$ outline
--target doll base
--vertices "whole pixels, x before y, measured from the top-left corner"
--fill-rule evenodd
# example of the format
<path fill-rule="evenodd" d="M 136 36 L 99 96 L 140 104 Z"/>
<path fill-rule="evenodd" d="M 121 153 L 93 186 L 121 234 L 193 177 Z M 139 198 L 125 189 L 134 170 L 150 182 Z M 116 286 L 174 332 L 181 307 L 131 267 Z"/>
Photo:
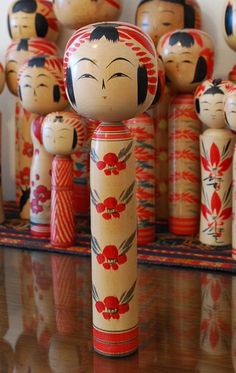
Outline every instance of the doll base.
<path fill-rule="evenodd" d="M 75 240 L 71 240 L 70 242 L 65 242 L 67 243 L 63 242 L 54 241 L 50 240 L 52 241 L 50 242 L 52 246 L 56 248 L 56 247 L 59 248 L 66 248 L 71 247 L 75 245 Z"/>
<path fill-rule="evenodd" d="M 180 218 L 170 217 L 169 220 L 169 231 L 177 235 L 195 235 L 198 233 L 199 229 L 199 219 L 197 218 Z"/>
<path fill-rule="evenodd" d="M 37 237 L 47 238 L 50 237 L 50 224 L 40 224 L 32 223 L 31 221 L 31 226 L 30 228 L 32 236 Z"/>
<path fill-rule="evenodd" d="M 93 340 L 94 350 L 98 353 L 104 356 L 113 357 L 122 357 L 127 356 L 133 354 L 137 350 L 139 345 L 138 336 L 138 326 L 126 332 L 118 332 L 114 333 L 102 331 L 94 327 L 93 328 Z"/>
<path fill-rule="evenodd" d="M 138 245 L 142 245 L 151 243 L 155 241 L 155 235 L 156 237 L 155 231 L 155 227 L 153 224 L 153 227 L 141 228 L 138 227 L 137 234 L 137 241 Z"/>

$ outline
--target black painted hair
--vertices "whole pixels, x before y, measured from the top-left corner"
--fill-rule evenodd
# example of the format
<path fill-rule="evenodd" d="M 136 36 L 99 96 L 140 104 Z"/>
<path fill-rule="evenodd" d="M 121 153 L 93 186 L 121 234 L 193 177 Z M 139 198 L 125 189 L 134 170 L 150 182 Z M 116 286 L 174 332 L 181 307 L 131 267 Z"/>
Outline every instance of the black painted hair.
<path fill-rule="evenodd" d="M 197 63 L 194 77 L 192 83 L 199 83 L 206 79 L 207 73 L 207 63 L 204 57 L 202 56 L 200 56 Z"/>
<path fill-rule="evenodd" d="M 186 4 L 185 0 L 160 0 L 160 1 L 172 3 L 182 5 L 184 8 L 184 27 L 187 28 L 194 28 L 195 26 L 195 10 L 193 6 L 188 4 Z M 139 5 L 138 8 L 143 4 L 149 2 L 154 1 L 152 0 L 142 0 Z"/>
<path fill-rule="evenodd" d="M 21 12 L 19 11 L 26 13 L 33 13 L 35 12 L 37 8 L 37 4 L 35 0 L 19 0 L 14 4 L 12 8 L 12 12 L 14 13 Z"/>
<path fill-rule="evenodd" d="M 225 13 L 225 30 L 227 35 L 230 36 L 233 34 L 233 8 L 231 4 L 228 4 Z"/>
<path fill-rule="evenodd" d="M 90 39 L 90 41 L 94 40 L 98 40 L 102 38 L 104 35 L 107 40 L 115 42 L 119 41 L 119 34 L 115 26 L 115 24 L 106 24 L 102 25 L 99 25 L 95 28 L 91 34 Z"/>
<path fill-rule="evenodd" d="M 20 50 L 28 51 L 28 43 L 29 39 L 27 38 L 23 38 L 23 40 L 22 38 L 17 46 L 17 51 L 22 51 Z"/>
<path fill-rule="evenodd" d="M 169 43 L 172 46 L 176 45 L 179 41 L 183 47 L 190 48 L 195 44 L 193 36 L 188 33 L 189 32 L 185 32 L 177 31 L 179 32 L 175 32 L 170 36 Z"/>
<path fill-rule="evenodd" d="M 76 130 L 74 128 L 73 138 L 72 149 L 74 150 L 76 148 L 78 140 L 78 138 Z"/>
<path fill-rule="evenodd" d="M 212 83 L 212 87 L 211 87 L 204 92 L 204 96 L 206 94 L 212 94 L 212 95 L 216 94 L 220 94 L 224 95 L 224 91 L 222 89 L 219 85 L 221 84 L 222 80 L 223 79 L 214 79 Z"/>
<path fill-rule="evenodd" d="M 39 57 L 34 57 L 29 60 L 28 62 L 28 66 L 31 67 L 44 67 L 46 61 L 46 57 L 42 56 L 37 56 Z"/>

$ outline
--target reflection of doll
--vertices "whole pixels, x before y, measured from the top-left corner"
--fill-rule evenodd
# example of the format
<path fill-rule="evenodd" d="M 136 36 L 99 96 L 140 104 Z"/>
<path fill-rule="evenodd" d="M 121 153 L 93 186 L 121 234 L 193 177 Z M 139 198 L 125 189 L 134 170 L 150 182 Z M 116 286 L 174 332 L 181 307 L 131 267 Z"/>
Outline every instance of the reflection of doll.
<path fill-rule="evenodd" d="M 27 110 L 42 116 L 57 110 L 63 110 L 67 105 L 67 101 L 63 81 L 62 60 L 57 57 L 46 57 L 42 56 L 30 59 L 27 63 L 23 65 L 18 74 L 19 80 L 19 96 L 22 106 Z M 31 182 L 30 195 L 30 210 L 31 230 L 34 235 L 41 235 L 46 236 L 50 235 L 50 212 L 51 190 L 51 168 L 52 156 L 45 151 L 42 144 L 41 132 L 41 128 L 43 117 L 37 117 L 33 122 L 31 128 L 32 139 L 34 147 L 34 154 L 32 162 L 31 173 L 30 178 Z"/>
<path fill-rule="evenodd" d="M 113 356 L 127 355 L 137 349 L 138 345 L 137 310 L 137 301 L 136 282 L 137 278 L 136 233 L 135 165 L 134 161 L 133 142 L 129 131 L 121 121 L 134 117 L 147 109 L 152 102 L 156 91 L 157 79 L 156 52 L 151 39 L 135 26 L 123 23 L 104 23 L 88 26 L 78 30 L 68 42 L 64 59 L 64 66 L 67 79 L 67 92 L 72 106 L 83 116 L 105 122 L 99 125 L 92 138 L 91 151 L 91 219 L 92 247 L 94 348 L 100 353 Z M 119 339 L 116 338 L 119 331 Z"/>
<path fill-rule="evenodd" d="M 3 203 L 2 191 L 1 174 L 1 156 L 0 158 L 0 223 L 2 223 L 4 221 L 5 217 L 4 218 Z M 0 94 L 1 94 L 4 88 L 5 84 L 5 72 L 1 63 L 0 64 Z M 0 114 L 0 150 L 1 148 L 1 112 Z"/>
<path fill-rule="evenodd" d="M 233 85 L 228 91 L 225 96 L 224 101 L 224 108 L 225 120 L 230 129 L 234 131 L 235 134 L 236 130 L 236 89 Z M 232 167 L 233 172 L 232 195 L 232 256 L 236 261 L 236 148 L 234 144 L 233 156 Z"/>
<path fill-rule="evenodd" d="M 185 29 L 169 33 L 163 36 L 158 43 L 158 51 L 161 55 L 165 68 L 167 81 L 172 89 L 179 94 L 175 96 L 170 106 L 169 113 L 169 225 L 171 232 L 178 234 L 191 235 L 197 233 L 199 221 L 200 189 L 199 137 L 201 128 L 201 124 L 194 111 L 193 91 L 201 81 L 211 76 L 213 68 L 213 44 L 209 36 L 205 33 L 199 30 L 189 29 Z"/>
<path fill-rule="evenodd" d="M 46 0 L 16 0 L 10 7 L 8 14 L 8 29 L 10 37 L 14 40 L 23 38 L 40 37 L 53 41 L 57 39 L 59 31 L 58 26 L 58 22 L 54 14 L 52 5 L 50 1 Z"/>
<path fill-rule="evenodd" d="M 85 136 L 85 123 L 78 115 L 71 112 L 56 112 L 48 115 L 44 120 L 42 130 L 42 139 L 44 147 L 48 153 L 55 156 L 52 165 L 52 187 L 51 222 L 51 243 L 53 246 L 68 247 L 75 243 L 75 228 L 73 202 L 73 162 L 70 155 L 75 152 L 77 148 L 81 147 L 83 141 Z"/>
<path fill-rule="evenodd" d="M 231 199 L 232 183 L 232 161 L 234 142 L 234 136 L 231 131 L 225 128 L 223 106 L 224 96 L 231 82 L 219 80 L 208 80 L 202 83 L 197 89 L 194 96 L 197 115 L 202 122 L 209 127 L 200 137 L 201 169 L 201 205 L 200 236 L 199 238 L 202 243 L 214 245 L 225 245 L 231 243 L 231 219 L 232 203 Z"/>
<path fill-rule="evenodd" d="M 168 32 L 183 28 L 200 28 L 200 10 L 198 5 L 195 1 L 175 0 L 144 0 L 139 3 L 136 14 L 136 24 L 145 32 L 151 36 L 155 44 L 157 44 L 161 36 Z"/>
<path fill-rule="evenodd" d="M 29 219 L 30 211 L 29 201 L 30 187 L 30 170 L 33 153 L 33 148 L 30 131 L 31 124 L 36 115 L 36 114 L 31 113 L 21 107 L 19 101 L 17 101 L 16 108 L 17 113 L 16 118 L 16 177 L 17 183 L 16 187 L 17 199 L 20 209 L 20 216 L 24 219 Z M 17 74 L 20 67 L 29 59 L 35 56 L 44 55 L 58 55 L 59 52 L 55 44 L 42 38 L 34 38 L 28 39 L 24 39 L 16 40 L 11 43 L 7 50 L 6 59 L 6 81 L 10 92 L 16 95 L 18 94 L 17 87 Z"/>
<path fill-rule="evenodd" d="M 122 0 L 62 0 L 53 0 L 54 8 L 55 13 L 58 19 L 63 25 L 72 29 L 76 29 L 87 24 L 96 22 L 105 21 L 115 21 L 119 16 L 121 12 L 122 6 Z"/>

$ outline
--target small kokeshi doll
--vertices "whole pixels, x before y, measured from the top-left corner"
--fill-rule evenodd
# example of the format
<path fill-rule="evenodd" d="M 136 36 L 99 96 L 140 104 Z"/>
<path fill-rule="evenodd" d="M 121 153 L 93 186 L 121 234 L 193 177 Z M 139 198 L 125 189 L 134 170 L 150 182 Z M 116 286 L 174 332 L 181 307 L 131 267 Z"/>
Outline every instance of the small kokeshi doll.
<path fill-rule="evenodd" d="M 47 152 L 55 156 L 52 165 L 52 181 L 51 204 L 51 245 L 58 247 L 68 247 L 75 244 L 75 226 L 73 202 L 73 162 L 70 155 L 75 152 L 82 145 L 85 138 L 85 120 L 76 114 L 71 112 L 56 112 L 48 114 L 44 120 L 42 128 L 42 135 L 43 145 Z"/>
<path fill-rule="evenodd" d="M 33 148 L 30 130 L 32 122 L 36 115 L 27 111 L 28 110 L 23 109 L 18 100 L 16 106 L 16 116 L 15 120 L 16 128 L 16 186 L 17 204 L 19 205 L 20 217 L 23 219 L 29 219 L 30 211 L 29 201 L 30 181 L 30 170 L 33 153 Z M 29 38 L 31 39 L 23 38 L 25 39 L 14 40 L 7 49 L 6 60 L 6 81 L 10 92 L 16 96 L 18 95 L 17 75 L 20 67 L 29 59 L 35 56 L 46 55 L 50 55 L 54 56 L 59 55 L 59 51 L 54 43 L 42 38 Z"/>
<path fill-rule="evenodd" d="M 0 222 L 1 224 L 4 220 L 5 219 L 3 207 L 2 187 L 1 180 L 1 156 L 0 159 Z M 5 72 L 3 67 L 1 63 L 0 64 L 0 94 L 1 94 L 4 88 L 5 84 Z M 0 150 L 1 148 L 1 127 L 2 129 L 1 120 L 1 112 L 0 115 Z"/>
<path fill-rule="evenodd" d="M 53 4 L 55 13 L 57 18 L 63 26 L 73 29 L 77 29 L 90 23 L 105 21 L 114 21 L 118 19 L 122 9 L 122 0 L 62 0 L 53 0 Z"/>
<path fill-rule="evenodd" d="M 159 41 L 160 37 L 167 33 L 178 29 L 185 28 L 201 28 L 201 14 L 199 6 L 195 0 L 142 0 L 139 4 L 136 13 L 136 25 L 138 26 L 146 33 L 150 36 L 156 45 Z"/>
<path fill-rule="evenodd" d="M 200 201 L 200 168 L 199 137 L 201 130 L 201 124 L 194 110 L 194 100 L 192 92 L 196 89 L 197 85 L 207 78 L 210 78 L 213 70 L 213 43 L 209 35 L 202 31 L 191 29 L 183 29 L 164 35 L 160 40 L 157 48 L 162 58 L 165 68 L 167 81 L 173 91 L 178 94 L 172 100 L 169 110 L 169 218 L 169 227 L 170 231 L 176 234 L 190 235 L 197 234 L 199 227 Z"/>
<path fill-rule="evenodd" d="M 58 22 L 53 10 L 53 5 L 51 1 L 45 0 L 17 0 L 12 3 L 9 9 L 8 16 L 8 29 L 10 37 L 14 40 L 25 38 L 38 37 L 45 38 L 51 41 L 56 41 L 59 35 L 59 27 Z"/>
<path fill-rule="evenodd" d="M 42 144 L 42 138 L 41 129 L 43 117 L 51 112 L 64 109 L 68 104 L 65 91 L 63 79 L 62 59 L 58 57 L 49 57 L 41 56 L 30 59 L 19 71 L 18 77 L 19 91 L 19 97 L 22 105 L 26 110 L 39 115 L 33 122 L 31 128 L 31 135 L 34 148 L 34 152 L 31 169 L 30 180 L 30 217 L 32 234 L 40 236 L 50 236 L 50 212 L 51 190 L 51 177 L 52 155 L 46 152 Z"/>
<path fill-rule="evenodd" d="M 104 355 L 113 356 L 122 356 L 130 354 L 138 348 L 137 274 L 137 253 L 136 236 L 137 220 L 135 190 L 135 164 L 133 140 L 129 131 L 122 121 L 135 117 L 146 110 L 151 104 L 155 96 L 157 85 L 157 58 L 154 45 L 150 38 L 135 26 L 124 23 L 111 23 L 107 22 L 88 26 L 78 30 L 71 38 L 67 45 L 64 60 L 67 90 L 70 101 L 75 110 L 85 117 L 101 121 L 92 138 L 90 167 L 92 256 L 93 306 L 93 325 L 94 347 L 96 351 Z"/>
<path fill-rule="evenodd" d="M 200 137 L 201 173 L 201 202 L 200 233 L 199 238 L 202 243 L 210 245 L 220 246 L 230 244 L 232 236 L 231 230 L 232 222 L 232 161 L 235 138 L 231 131 L 225 128 L 224 113 L 223 109 L 224 105 L 224 97 L 231 84 L 230 82 L 219 79 L 211 80 L 211 79 L 203 82 L 197 89 L 194 96 L 196 113 L 203 124 L 208 127 Z"/>
<path fill-rule="evenodd" d="M 236 8 L 236 0 L 229 0 L 225 2 L 224 15 L 224 38 L 229 47 L 235 51 L 236 51 L 236 12 L 235 14 Z M 234 82 L 236 81 L 235 73 L 236 75 L 236 65 L 234 66 L 233 66 L 232 70 L 229 74 L 229 80 L 230 80 Z"/>
<path fill-rule="evenodd" d="M 235 86 L 232 86 L 228 91 L 225 96 L 224 99 L 224 107 L 225 121 L 228 126 L 233 132 L 235 135 L 236 131 L 236 90 Z M 236 259 L 236 146 L 234 145 L 233 153 L 232 168 L 233 177 L 232 190 L 232 256 L 235 261 Z"/>

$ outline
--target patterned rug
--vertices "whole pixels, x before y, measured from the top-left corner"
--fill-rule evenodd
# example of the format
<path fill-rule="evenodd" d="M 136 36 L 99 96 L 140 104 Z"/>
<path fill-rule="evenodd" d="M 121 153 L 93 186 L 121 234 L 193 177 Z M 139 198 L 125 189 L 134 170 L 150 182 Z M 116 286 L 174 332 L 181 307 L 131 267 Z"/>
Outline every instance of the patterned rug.
<path fill-rule="evenodd" d="M 205 246 L 199 242 L 197 238 L 176 236 L 167 232 L 167 223 L 163 222 L 156 223 L 157 231 L 157 238 L 155 242 L 147 245 L 138 247 L 138 261 L 141 263 L 170 266 L 176 266 L 188 268 L 216 270 L 236 273 L 236 262 L 231 259 L 231 246 L 217 247 Z M 77 245 L 66 249 L 55 248 L 51 246 L 48 240 L 38 238 L 36 239 L 31 236 L 28 226 L 19 221 L 15 205 L 12 201 L 5 204 L 5 211 L 7 219 L 3 225 L 0 225 L 0 246 L 7 248 L 48 251 L 51 252 L 77 254 L 77 255 L 90 256 L 90 238 L 88 225 L 88 221 L 84 219 L 79 220 L 77 226 Z"/>

